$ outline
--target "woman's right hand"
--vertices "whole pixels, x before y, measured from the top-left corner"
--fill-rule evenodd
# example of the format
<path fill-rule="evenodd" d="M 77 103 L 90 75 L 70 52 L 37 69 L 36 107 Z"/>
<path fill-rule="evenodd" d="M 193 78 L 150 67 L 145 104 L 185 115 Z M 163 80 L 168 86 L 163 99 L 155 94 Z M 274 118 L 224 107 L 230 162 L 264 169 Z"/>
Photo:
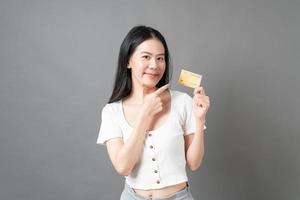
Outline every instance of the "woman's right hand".
<path fill-rule="evenodd" d="M 145 96 L 143 102 L 142 109 L 141 107 L 141 112 L 142 116 L 147 118 L 150 117 L 151 119 L 157 114 L 163 110 L 163 104 L 161 96 L 162 93 L 169 88 L 169 84 L 166 84 L 158 89 L 154 92 L 150 94 Z"/>

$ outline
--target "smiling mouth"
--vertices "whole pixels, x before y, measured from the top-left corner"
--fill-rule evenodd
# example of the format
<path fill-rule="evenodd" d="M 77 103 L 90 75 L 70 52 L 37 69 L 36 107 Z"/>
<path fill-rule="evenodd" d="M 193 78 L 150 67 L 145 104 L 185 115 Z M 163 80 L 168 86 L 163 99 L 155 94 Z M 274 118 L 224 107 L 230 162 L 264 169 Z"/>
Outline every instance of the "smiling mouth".
<path fill-rule="evenodd" d="M 145 74 L 154 76 L 158 76 L 160 74 L 148 73 L 143 73 Z"/>
<path fill-rule="evenodd" d="M 144 73 L 144 74 L 149 76 L 150 77 L 155 78 L 159 76 L 159 74 L 149 73 Z"/>
<path fill-rule="evenodd" d="M 155 77 L 159 75 L 159 74 L 146 73 L 143 73 L 149 76 L 151 76 Z"/>

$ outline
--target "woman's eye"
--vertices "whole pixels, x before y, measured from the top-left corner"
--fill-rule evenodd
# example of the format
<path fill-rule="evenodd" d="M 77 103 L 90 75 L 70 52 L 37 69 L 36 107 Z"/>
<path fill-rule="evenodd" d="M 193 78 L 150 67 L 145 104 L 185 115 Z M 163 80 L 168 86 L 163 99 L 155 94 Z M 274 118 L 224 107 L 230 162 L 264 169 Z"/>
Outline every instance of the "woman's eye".
<path fill-rule="evenodd" d="M 148 60 L 149 58 L 150 60 L 150 56 L 146 55 L 144 55 L 143 58 Z"/>
<path fill-rule="evenodd" d="M 158 60 L 160 61 L 164 61 L 164 57 L 159 57 Z"/>

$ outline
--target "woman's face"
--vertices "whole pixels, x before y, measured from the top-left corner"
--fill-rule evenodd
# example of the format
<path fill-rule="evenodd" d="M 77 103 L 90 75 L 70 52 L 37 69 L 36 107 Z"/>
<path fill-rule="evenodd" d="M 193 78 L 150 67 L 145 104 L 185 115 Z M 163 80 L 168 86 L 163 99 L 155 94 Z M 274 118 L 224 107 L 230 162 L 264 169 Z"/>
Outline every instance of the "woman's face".
<path fill-rule="evenodd" d="M 152 88 L 155 87 L 163 75 L 165 70 L 166 63 L 165 62 L 165 50 L 163 44 L 157 39 L 151 39 L 143 41 L 139 46 L 138 45 L 129 60 L 128 68 L 131 68 L 131 73 L 133 84 L 134 85 L 138 84 L 144 87 Z"/>

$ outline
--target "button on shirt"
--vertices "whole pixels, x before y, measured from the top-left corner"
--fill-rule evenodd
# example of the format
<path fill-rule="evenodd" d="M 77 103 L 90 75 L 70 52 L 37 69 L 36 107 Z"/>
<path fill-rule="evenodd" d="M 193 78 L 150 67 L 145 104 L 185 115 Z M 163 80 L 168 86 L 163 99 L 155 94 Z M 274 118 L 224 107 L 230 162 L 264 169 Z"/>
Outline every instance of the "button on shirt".
<path fill-rule="evenodd" d="M 171 109 L 167 119 L 162 126 L 154 130 L 147 132 L 144 144 L 140 158 L 129 175 L 125 177 L 127 184 L 131 187 L 137 189 L 157 189 L 176 184 L 188 181 L 186 173 L 186 166 L 184 142 L 184 135 L 195 133 L 195 121 L 192 110 L 192 99 L 188 94 L 177 91 L 170 90 L 171 98 Z M 125 143 L 128 139 L 133 129 L 127 122 L 124 116 L 122 104 L 122 100 L 120 101 L 106 104 L 102 111 L 102 120 L 97 141 L 98 144 L 103 144 L 110 139 L 120 137 L 121 137 Z"/>

